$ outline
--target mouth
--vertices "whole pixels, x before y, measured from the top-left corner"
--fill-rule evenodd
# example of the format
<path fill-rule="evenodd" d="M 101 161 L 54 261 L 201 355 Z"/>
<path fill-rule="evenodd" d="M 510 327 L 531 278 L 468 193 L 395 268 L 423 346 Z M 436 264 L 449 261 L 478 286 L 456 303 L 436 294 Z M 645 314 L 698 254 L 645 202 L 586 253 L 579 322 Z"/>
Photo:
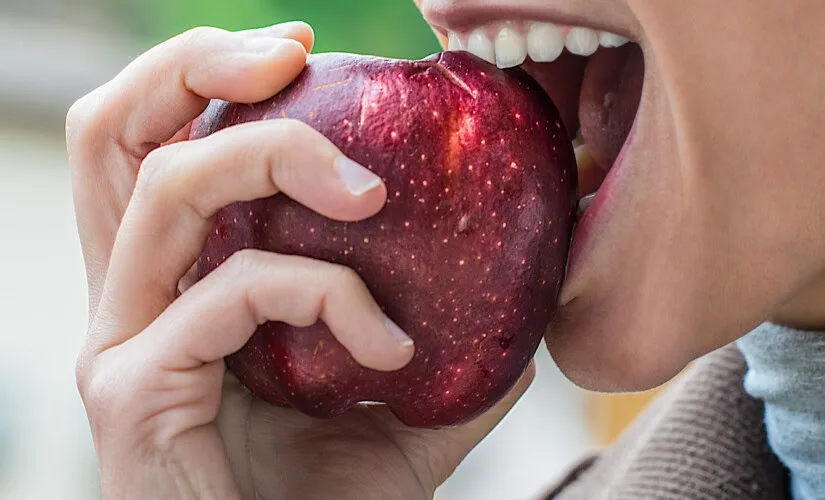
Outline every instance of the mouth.
<path fill-rule="evenodd" d="M 448 49 L 467 51 L 503 69 L 524 70 L 537 81 L 555 104 L 576 154 L 579 208 L 554 318 L 545 333 L 548 349 L 561 371 L 578 385 L 593 390 L 639 390 L 657 386 L 673 375 L 670 370 L 687 362 L 674 339 L 683 337 L 670 332 L 673 317 L 687 317 L 686 306 L 677 298 L 690 258 L 698 258 L 683 250 L 696 229 L 684 227 L 684 208 L 672 202 L 685 200 L 682 171 L 672 166 L 682 166 L 678 141 L 679 119 L 674 114 L 674 88 L 670 86 L 655 41 L 625 2 L 585 2 L 538 0 L 416 0 L 425 18 Z M 663 340 L 660 344 L 645 343 L 652 331 Z M 655 363 L 645 365 L 642 356 L 658 356 Z"/>
<path fill-rule="evenodd" d="M 503 69 L 519 67 L 528 72 L 543 88 L 557 106 L 575 151 L 578 165 L 579 206 L 572 258 L 584 237 L 597 213 L 609 199 L 609 179 L 618 175 L 627 150 L 632 143 L 634 127 L 641 101 L 645 70 L 644 58 L 640 46 L 622 35 L 583 26 L 562 25 L 542 20 L 519 19 L 515 20 L 486 20 L 480 25 L 462 25 L 453 29 L 434 28 L 449 40 L 448 50 L 469 52 Z"/>

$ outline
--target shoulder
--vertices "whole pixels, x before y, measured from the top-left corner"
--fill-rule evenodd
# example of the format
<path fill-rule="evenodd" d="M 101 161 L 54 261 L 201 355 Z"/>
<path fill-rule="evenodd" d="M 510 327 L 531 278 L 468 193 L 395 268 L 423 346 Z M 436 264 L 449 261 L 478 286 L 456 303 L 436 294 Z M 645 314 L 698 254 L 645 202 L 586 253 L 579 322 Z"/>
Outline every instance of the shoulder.
<path fill-rule="evenodd" d="M 760 401 L 749 396 L 743 389 L 743 380 L 746 370 L 745 360 L 734 344 L 700 359 L 639 418 L 617 443 L 596 457 L 590 457 L 568 474 L 549 494 L 548 499 L 573 500 L 599 498 L 636 500 L 665 499 L 790 499 L 787 472 L 769 448 L 763 423 L 764 407 Z"/>

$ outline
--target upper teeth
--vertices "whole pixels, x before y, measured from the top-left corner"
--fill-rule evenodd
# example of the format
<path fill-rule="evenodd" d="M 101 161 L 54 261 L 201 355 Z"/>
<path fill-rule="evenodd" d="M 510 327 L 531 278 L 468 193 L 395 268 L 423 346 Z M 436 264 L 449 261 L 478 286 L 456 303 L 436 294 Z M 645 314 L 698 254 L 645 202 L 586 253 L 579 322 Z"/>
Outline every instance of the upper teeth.
<path fill-rule="evenodd" d="M 530 29 L 527 36 L 528 53 L 531 59 L 537 62 L 551 62 L 558 58 L 565 48 L 565 37 L 556 25 L 549 23 L 535 23 Z"/>
<path fill-rule="evenodd" d="M 467 49 L 466 45 L 462 39 L 457 33 L 451 32 L 449 35 L 449 43 L 448 50 L 453 51 L 466 51 Z"/>
<path fill-rule="evenodd" d="M 572 54 L 584 56 L 592 55 L 600 46 L 608 48 L 620 47 L 629 41 L 625 38 L 613 33 L 596 31 L 585 27 L 563 27 L 547 22 L 535 22 L 519 27 L 514 23 L 506 22 L 497 27 L 479 27 L 467 34 L 450 32 L 448 50 L 467 51 L 501 68 L 509 68 L 522 64 L 528 56 L 536 62 L 551 62 L 557 59 L 566 48 Z"/>
<path fill-rule="evenodd" d="M 525 60 L 527 56 L 527 45 L 524 36 L 511 27 L 503 27 L 499 32 L 496 38 L 495 45 L 495 56 L 497 66 L 501 68 L 507 68 L 521 65 Z"/>
<path fill-rule="evenodd" d="M 493 64 L 496 63 L 495 47 L 489 37 L 481 29 L 477 29 L 470 34 L 467 45 L 468 51 L 477 56 Z"/>
<path fill-rule="evenodd" d="M 609 48 L 618 47 L 628 43 L 628 39 L 619 35 L 607 32 L 601 32 L 599 35 L 599 42 L 601 46 Z"/>
<path fill-rule="evenodd" d="M 566 47 L 572 54 L 584 56 L 589 56 L 596 52 L 599 46 L 599 38 L 598 33 L 591 29 L 580 27 L 575 27 L 570 30 L 567 36 L 566 43 Z"/>

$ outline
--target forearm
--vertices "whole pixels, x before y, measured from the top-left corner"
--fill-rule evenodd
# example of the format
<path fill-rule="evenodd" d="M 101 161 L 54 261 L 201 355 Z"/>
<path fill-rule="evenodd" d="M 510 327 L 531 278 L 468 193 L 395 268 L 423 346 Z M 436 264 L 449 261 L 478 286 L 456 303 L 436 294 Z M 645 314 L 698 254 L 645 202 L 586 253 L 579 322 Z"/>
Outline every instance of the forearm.
<path fill-rule="evenodd" d="M 774 452 L 790 471 L 794 500 L 808 500 L 821 499 L 825 488 L 825 332 L 801 331 L 766 323 L 740 340 L 738 344 L 747 361 L 749 370 L 745 378 L 745 389 L 751 396 L 765 401 L 765 421 L 769 442 Z"/>

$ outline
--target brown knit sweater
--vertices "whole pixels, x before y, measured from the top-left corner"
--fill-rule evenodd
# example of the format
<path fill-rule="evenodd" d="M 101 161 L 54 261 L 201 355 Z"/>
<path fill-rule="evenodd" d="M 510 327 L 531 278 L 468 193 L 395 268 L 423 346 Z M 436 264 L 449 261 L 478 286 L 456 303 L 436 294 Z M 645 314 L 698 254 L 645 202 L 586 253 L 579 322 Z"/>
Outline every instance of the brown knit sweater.
<path fill-rule="evenodd" d="M 618 443 L 599 456 L 588 459 L 574 469 L 550 494 L 547 500 L 779 500 L 790 499 L 787 472 L 768 448 L 763 421 L 763 404 L 744 393 L 742 381 L 746 368 L 743 358 L 735 346 L 729 346 L 702 359 L 675 385 L 664 394 L 639 418 Z"/>

